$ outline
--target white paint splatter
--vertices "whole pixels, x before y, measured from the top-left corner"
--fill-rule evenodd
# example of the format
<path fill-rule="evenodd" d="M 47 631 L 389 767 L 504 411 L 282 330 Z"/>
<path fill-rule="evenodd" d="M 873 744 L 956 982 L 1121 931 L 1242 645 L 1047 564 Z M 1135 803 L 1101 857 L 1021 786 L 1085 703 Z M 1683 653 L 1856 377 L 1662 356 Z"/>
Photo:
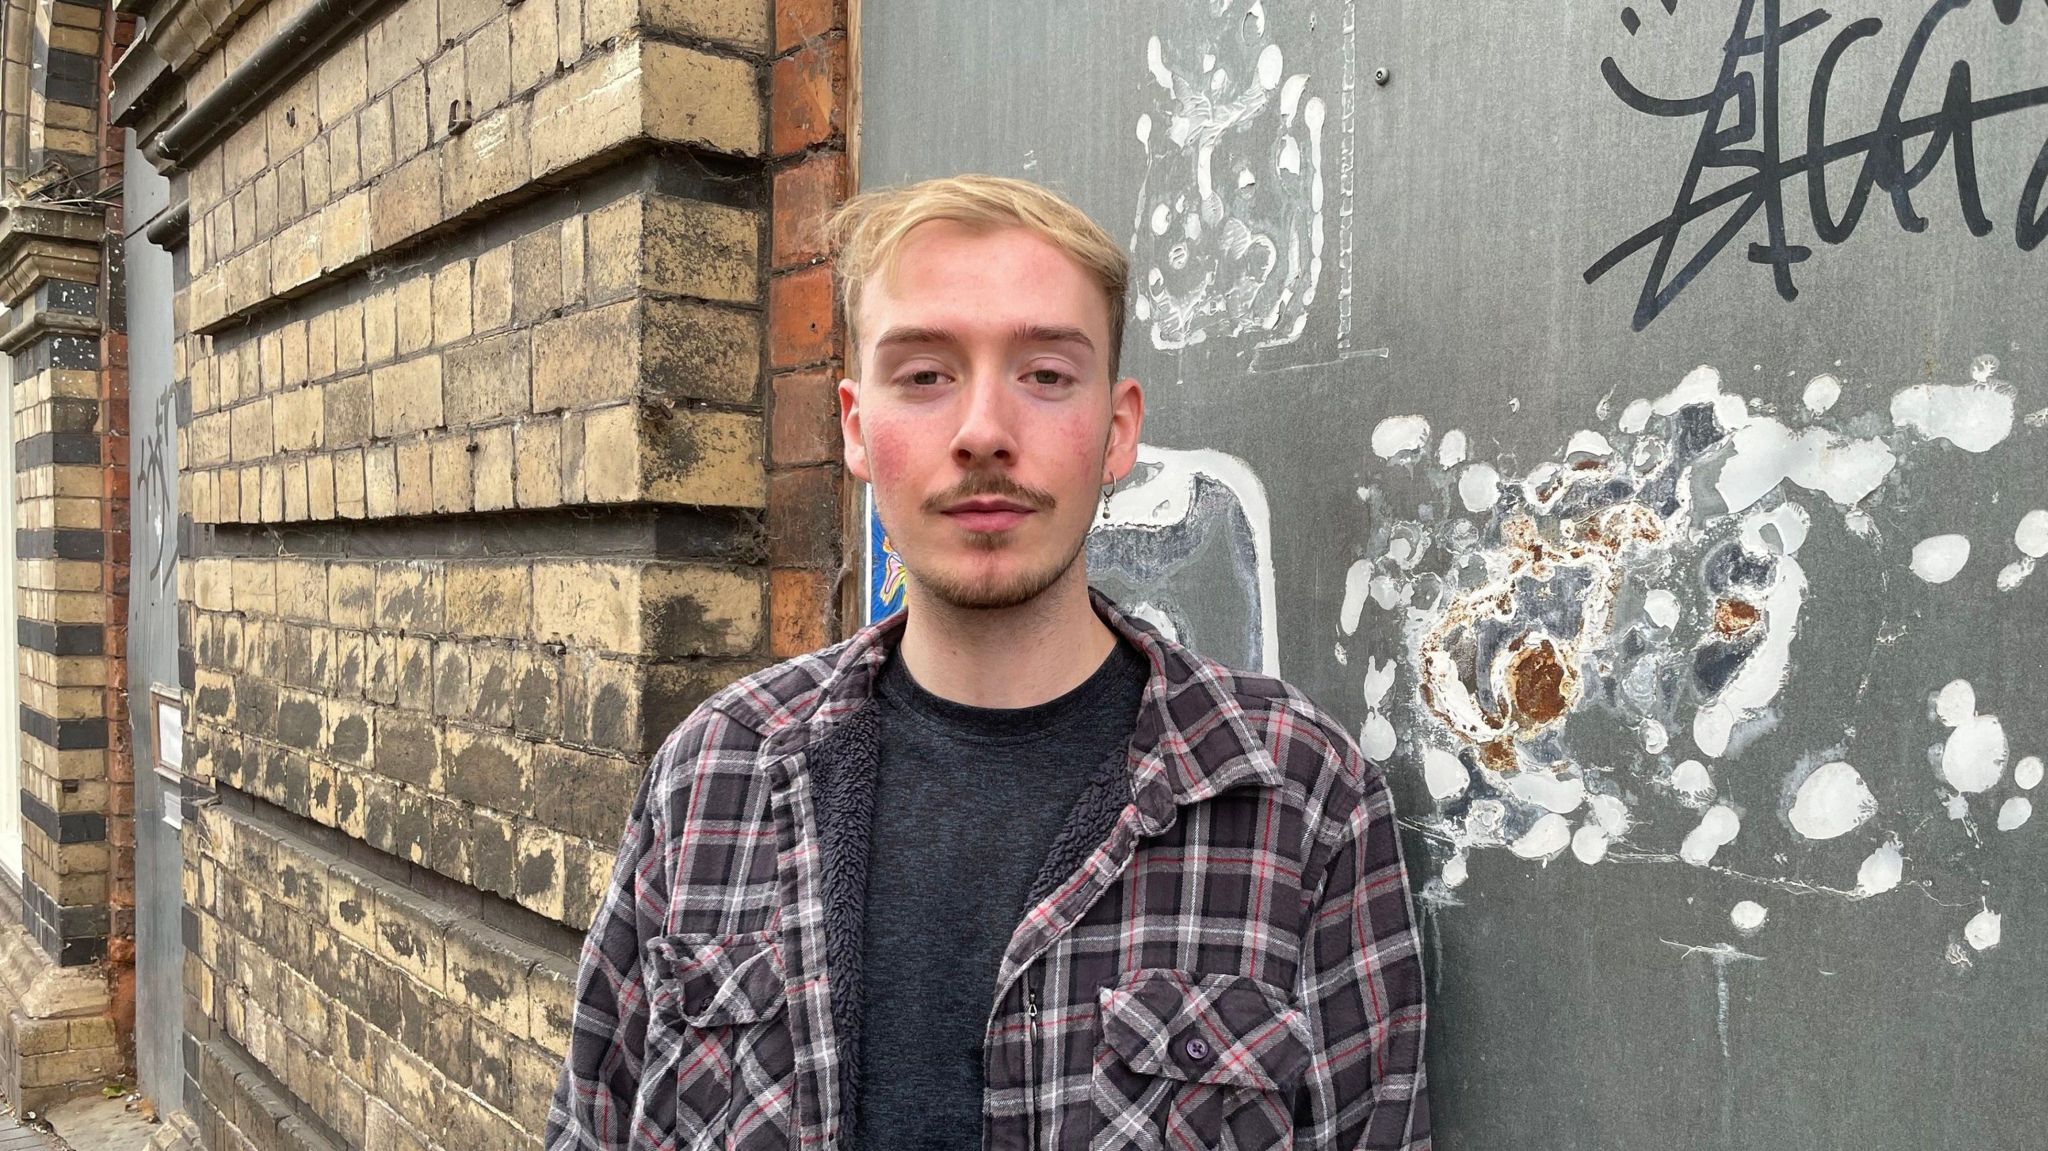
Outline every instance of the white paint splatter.
<path fill-rule="evenodd" d="M 1461 430 L 1453 429 L 1443 436 L 1438 449 L 1438 463 L 1446 469 L 1454 467 L 1466 459 L 1468 448 L 1467 435 Z"/>
<path fill-rule="evenodd" d="M 2024 514 L 2015 531 L 2015 544 L 2024 555 L 2034 559 L 2048 558 L 2048 509 L 2036 509 Z"/>
<path fill-rule="evenodd" d="M 1964 450 L 1979 454 L 2002 442 L 2010 433 L 2015 413 L 2012 394 L 1985 381 L 1967 385 L 1914 385 L 1894 395 L 1890 410 L 1895 425 L 1910 428 L 1926 438 L 1945 440 Z"/>
<path fill-rule="evenodd" d="M 1381 420 L 1376 426 L 1371 436 L 1371 448 L 1380 459 L 1387 460 L 1406 452 L 1423 450 L 1427 445 L 1430 434 L 1430 425 L 1423 416 L 1408 415 L 1389 417 Z"/>
<path fill-rule="evenodd" d="M 1659 627 L 1669 629 L 1677 623 L 1680 615 L 1680 606 L 1677 597 L 1666 589 L 1653 589 L 1646 595 L 1644 606 L 1645 614 Z"/>
<path fill-rule="evenodd" d="M 1613 449 L 1606 437 L 1596 431 L 1588 429 L 1575 433 L 1568 442 L 1565 451 L 1566 459 L 1577 456 L 1607 457 L 1613 454 Z"/>
<path fill-rule="evenodd" d="M 1876 802 L 1864 780 L 1851 764 L 1837 761 L 1824 764 L 1815 769 L 1800 782 L 1788 815 L 1789 822 L 1798 833 L 1811 840 L 1827 840 L 1843 835 L 1866 822 L 1876 812 Z"/>
<path fill-rule="evenodd" d="M 1606 834 L 1610 839 L 1619 839 L 1626 835 L 1632 826 L 1632 821 L 1625 803 L 1616 795 L 1594 794 L 1589 801 L 1589 807 L 1593 820 Z"/>
<path fill-rule="evenodd" d="M 1469 785 L 1469 772 L 1457 756 L 1439 748 L 1430 747 L 1423 750 L 1425 784 L 1433 797 L 1440 801 L 1456 797 L 1464 793 Z"/>
<path fill-rule="evenodd" d="M 2023 557 L 2001 569 L 1996 580 L 1997 587 L 2003 591 L 2009 591 L 2021 585 L 2032 573 L 2035 567 L 2035 560 Z"/>
<path fill-rule="evenodd" d="M 1617 423 L 1618 429 L 1625 433 L 1634 434 L 1643 430 L 1652 414 L 1652 405 L 1648 399 L 1637 399 L 1626 405 Z"/>
<path fill-rule="evenodd" d="M 1109 524 L 1148 528 L 1170 528 L 1196 523 L 1201 510 L 1199 497 L 1220 487 L 1235 503 L 1250 537 L 1250 555 L 1239 556 L 1239 562 L 1249 567 L 1257 594 L 1248 660 L 1264 675 L 1282 675 L 1270 503 L 1262 481 L 1244 460 L 1218 450 L 1164 448 L 1140 442 L 1133 475 L 1111 493 Z"/>
<path fill-rule="evenodd" d="M 1910 567 L 1914 574 L 1929 584 L 1943 584 L 1954 578 L 1967 563 L 1971 550 L 1970 540 L 1964 535 L 1951 533 L 1930 537 L 1915 545 L 1911 556 Z"/>
<path fill-rule="evenodd" d="M 1699 825 L 1685 838 L 1679 853 L 1683 860 L 1696 866 L 1704 866 L 1711 862 L 1718 850 L 1736 837 L 1740 828 L 1740 818 L 1733 809 L 1725 805 L 1716 805 L 1706 811 Z"/>
<path fill-rule="evenodd" d="M 1763 927 L 1769 915 L 1768 909 L 1754 901 L 1744 900 L 1735 904 L 1731 910 L 1730 916 L 1733 926 L 1744 936 L 1754 935 Z"/>
<path fill-rule="evenodd" d="M 1840 397 L 1841 383 L 1834 375 L 1825 374 L 1815 377 L 1807 384 L 1802 397 L 1804 405 L 1809 411 L 1817 415 L 1825 413 L 1833 407 Z"/>
<path fill-rule="evenodd" d="M 1501 477 L 1496 469 L 1486 463 L 1476 463 L 1464 469 L 1458 481 L 1458 490 L 1461 501 L 1468 512 L 1473 513 L 1485 512 L 1493 507 L 1498 497 Z"/>
<path fill-rule="evenodd" d="M 2023 790 L 2032 790 L 2041 783 L 2044 773 L 2043 761 L 2039 757 L 2029 756 L 2019 761 L 2014 768 L 2014 783 Z"/>
<path fill-rule="evenodd" d="M 1856 893 L 1858 897 L 1865 898 L 1892 890 L 1899 885 L 1903 872 L 1903 844 L 1894 839 L 1874 850 L 1862 863 L 1857 874 Z"/>
<path fill-rule="evenodd" d="M 1896 456 L 1882 440 L 1847 438 L 1824 428 L 1790 429 L 1774 420 L 1759 418 L 1736 430 L 1732 438 L 1734 454 L 1723 467 L 1715 487 L 1731 512 L 1745 509 L 1787 480 L 1825 496 L 1843 508 L 1852 507 L 1878 488 L 1896 465 Z"/>
<path fill-rule="evenodd" d="M 1662 753 L 1668 747 L 1669 741 L 1668 733 L 1664 725 L 1653 719 L 1644 721 L 1640 729 L 1640 733 L 1645 751 L 1653 755 Z"/>
<path fill-rule="evenodd" d="M 2003 775 L 2008 756 L 2008 743 L 2002 724 L 1994 715 L 1976 714 L 1974 691 L 1967 681 L 1959 679 L 1944 687 L 1936 698 L 1936 712 L 1942 722 L 1953 729 L 1943 748 L 1941 759 L 1941 775 L 1951 786 L 1964 793 L 1982 793 L 1997 784 Z"/>
<path fill-rule="evenodd" d="M 1509 846 L 1509 850 L 1521 858 L 1547 860 L 1554 858 L 1568 847 L 1572 835 L 1569 823 L 1562 815 L 1552 813 L 1542 817 L 1521 837 Z"/>
<path fill-rule="evenodd" d="M 1372 561 L 1360 558 L 1347 571 L 1343 596 L 1340 607 L 1340 631 L 1348 637 L 1356 632 L 1371 580 L 1375 571 Z"/>
<path fill-rule="evenodd" d="M 1936 696 L 1935 705 L 1937 717 L 1948 727 L 1959 726 L 1976 713 L 1974 690 L 1969 681 L 1957 679 L 1944 686 Z"/>
<path fill-rule="evenodd" d="M 1375 711 L 1370 713 L 1362 725 L 1359 742 L 1362 753 L 1373 762 L 1385 761 L 1395 750 L 1398 742 L 1396 733 L 1390 721 L 1381 713 Z"/>
<path fill-rule="evenodd" d="M 1713 799 L 1716 793 L 1716 787 L 1708 770 L 1700 761 L 1689 759 L 1678 765 L 1673 771 L 1669 781 L 1671 786 L 1689 806 L 1703 807 Z"/>
<path fill-rule="evenodd" d="M 1595 864 L 1605 857 L 1609 848 L 1609 836 L 1603 828 L 1591 822 L 1580 827 L 1572 837 L 1572 851 L 1580 861 L 1589 865 Z"/>
<path fill-rule="evenodd" d="M 1964 930 L 1965 939 L 1973 949 L 1981 952 L 1997 946 L 2000 942 L 2002 933 L 2002 915 L 1986 907 L 1967 923 Z"/>
<path fill-rule="evenodd" d="M 2000 809 L 1995 823 L 2000 831 L 2011 831 L 2025 824 L 2030 819 L 2032 811 L 2031 801 L 2024 797 L 2007 798 Z"/>
<path fill-rule="evenodd" d="M 1517 774 L 1509 780 L 1508 789 L 1514 795 L 1530 803 L 1554 813 L 1567 814 L 1577 810 L 1585 800 L 1586 790 L 1582 780 L 1575 777 L 1562 777 L 1546 774 L 1539 770 L 1528 770 Z"/>

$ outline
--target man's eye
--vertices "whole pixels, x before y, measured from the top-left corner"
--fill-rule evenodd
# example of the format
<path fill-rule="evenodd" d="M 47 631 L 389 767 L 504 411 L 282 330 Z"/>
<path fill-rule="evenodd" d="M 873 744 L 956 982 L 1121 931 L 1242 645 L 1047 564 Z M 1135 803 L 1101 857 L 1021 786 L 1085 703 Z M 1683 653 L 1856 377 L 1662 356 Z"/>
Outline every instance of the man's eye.
<path fill-rule="evenodd" d="M 1041 386 L 1052 387 L 1059 386 L 1068 380 L 1066 374 L 1053 369 L 1036 369 L 1029 374 L 1033 382 Z"/>
<path fill-rule="evenodd" d="M 909 372 L 904 378 L 905 382 L 914 386 L 923 387 L 936 386 L 942 378 L 938 371 L 928 369 Z"/>

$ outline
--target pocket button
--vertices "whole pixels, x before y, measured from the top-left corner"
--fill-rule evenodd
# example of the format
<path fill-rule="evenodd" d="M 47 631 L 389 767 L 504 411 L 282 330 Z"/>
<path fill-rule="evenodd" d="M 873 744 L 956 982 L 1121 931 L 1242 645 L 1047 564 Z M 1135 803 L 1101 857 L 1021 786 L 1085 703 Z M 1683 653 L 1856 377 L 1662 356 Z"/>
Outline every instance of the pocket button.
<path fill-rule="evenodd" d="M 1199 1063 L 1207 1060 L 1211 1053 L 1210 1045 L 1199 1037 L 1192 1037 L 1186 1040 L 1183 1049 L 1187 1057 L 1192 1061 Z"/>

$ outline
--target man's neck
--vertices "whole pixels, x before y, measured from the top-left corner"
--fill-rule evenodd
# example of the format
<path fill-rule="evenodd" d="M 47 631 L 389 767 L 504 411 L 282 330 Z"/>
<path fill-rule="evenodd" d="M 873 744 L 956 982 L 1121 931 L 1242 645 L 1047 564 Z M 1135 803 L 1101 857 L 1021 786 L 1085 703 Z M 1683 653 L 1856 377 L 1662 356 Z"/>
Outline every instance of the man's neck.
<path fill-rule="evenodd" d="M 939 697 L 970 706 L 993 708 L 1027 707 L 1055 699 L 1088 680 L 1112 650 L 1117 639 L 1090 604 L 1084 575 L 1077 570 L 1026 604 L 999 610 L 961 609 L 911 590 L 899 654 L 917 684 Z"/>

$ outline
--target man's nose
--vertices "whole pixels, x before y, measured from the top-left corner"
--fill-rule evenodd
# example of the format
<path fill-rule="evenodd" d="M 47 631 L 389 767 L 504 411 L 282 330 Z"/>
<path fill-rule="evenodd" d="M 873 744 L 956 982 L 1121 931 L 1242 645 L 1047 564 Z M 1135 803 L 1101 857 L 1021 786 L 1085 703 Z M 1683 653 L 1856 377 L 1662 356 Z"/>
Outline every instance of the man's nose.
<path fill-rule="evenodd" d="M 1013 423 L 1015 398 L 996 372 L 977 372 L 962 393 L 962 409 L 952 448 L 955 462 L 963 466 L 975 466 L 994 462 L 1009 464 L 1015 461 L 1016 445 Z"/>

